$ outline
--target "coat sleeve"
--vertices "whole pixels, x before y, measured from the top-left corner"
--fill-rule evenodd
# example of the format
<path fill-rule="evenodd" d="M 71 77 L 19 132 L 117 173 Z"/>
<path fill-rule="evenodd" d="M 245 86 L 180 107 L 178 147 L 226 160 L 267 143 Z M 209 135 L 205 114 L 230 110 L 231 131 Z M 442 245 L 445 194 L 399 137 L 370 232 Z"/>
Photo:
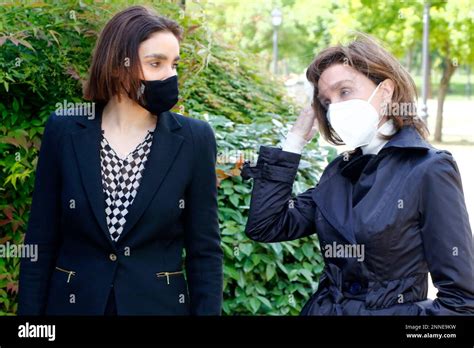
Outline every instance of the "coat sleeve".
<path fill-rule="evenodd" d="M 38 249 L 37 259 L 22 258 L 20 263 L 18 315 L 44 315 L 48 293 L 49 280 L 54 264 L 59 241 L 60 199 L 60 184 L 59 162 L 57 153 L 60 148 L 59 139 L 60 137 L 57 117 L 53 114 L 46 124 L 42 140 L 36 171 L 35 183 L 28 225 L 24 243 Z"/>
<path fill-rule="evenodd" d="M 192 124 L 192 128 L 194 143 L 194 166 L 193 177 L 185 197 L 185 244 L 186 256 L 185 265 L 190 297 L 191 315 L 221 315 L 223 283 L 223 254 L 220 244 L 220 234 L 217 207 L 217 179 L 215 169 L 217 152 L 215 136 L 212 129 L 207 123 L 200 121 Z"/>
<path fill-rule="evenodd" d="M 295 197 L 292 197 L 292 188 L 301 156 L 300 154 L 283 151 L 280 148 L 261 146 L 259 156 L 255 166 L 245 163 L 241 174 L 244 179 L 254 178 L 249 215 L 245 230 L 246 235 L 253 240 L 261 242 L 276 242 L 293 240 L 315 233 L 315 203 L 312 198 L 313 188 Z"/>
<path fill-rule="evenodd" d="M 457 165 L 450 154 L 444 151 L 436 154 L 436 158 L 428 167 L 423 179 L 420 207 L 421 215 L 421 227 L 425 256 L 434 285 L 438 289 L 437 298 L 426 309 L 426 315 L 449 315 L 474 313 L 474 273 L 473 240 L 464 198 L 460 174 Z"/>

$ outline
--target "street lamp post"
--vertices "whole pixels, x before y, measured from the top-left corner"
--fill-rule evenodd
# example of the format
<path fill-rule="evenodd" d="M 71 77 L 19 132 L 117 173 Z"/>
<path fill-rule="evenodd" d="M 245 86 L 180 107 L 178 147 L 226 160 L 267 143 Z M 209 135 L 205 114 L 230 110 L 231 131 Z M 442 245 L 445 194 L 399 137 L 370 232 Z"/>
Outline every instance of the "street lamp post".
<path fill-rule="evenodd" d="M 277 64 L 278 60 L 278 27 L 281 25 L 282 21 L 282 12 L 278 9 L 274 9 L 271 13 L 273 29 L 274 29 L 273 34 L 273 73 L 276 75 L 278 72 L 278 68 Z"/>

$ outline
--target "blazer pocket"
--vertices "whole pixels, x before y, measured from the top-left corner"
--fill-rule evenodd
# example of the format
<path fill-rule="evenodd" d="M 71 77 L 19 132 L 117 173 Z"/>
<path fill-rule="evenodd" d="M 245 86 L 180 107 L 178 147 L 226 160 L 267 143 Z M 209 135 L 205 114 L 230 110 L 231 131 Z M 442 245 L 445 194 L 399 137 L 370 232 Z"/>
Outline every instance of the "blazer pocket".
<path fill-rule="evenodd" d="M 184 271 L 177 271 L 175 272 L 160 272 L 156 273 L 157 278 L 162 278 L 166 277 L 167 285 L 171 284 L 170 283 L 170 277 L 171 277 L 184 274 Z"/>
<path fill-rule="evenodd" d="M 67 281 L 65 282 L 69 283 L 72 277 L 76 275 L 76 273 L 75 271 L 67 270 L 63 268 L 57 267 L 55 267 L 56 270 L 64 273 L 68 274 Z"/>

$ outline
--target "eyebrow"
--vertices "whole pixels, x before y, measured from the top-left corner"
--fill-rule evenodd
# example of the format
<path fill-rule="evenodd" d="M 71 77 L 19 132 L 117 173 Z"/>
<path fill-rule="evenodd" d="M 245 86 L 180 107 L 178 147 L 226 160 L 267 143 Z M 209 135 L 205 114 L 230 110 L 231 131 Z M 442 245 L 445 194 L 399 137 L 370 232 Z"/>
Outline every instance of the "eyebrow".
<path fill-rule="evenodd" d="M 347 82 L 349 82 L 353 84 L 353 81 L 348 79 L 344 79 L 346 80 L 341 80 L 335 83 L 328 88 L 330 90 L 337 90 L 340 86 L 341 85 Z M 323 96 L 319 92 L 317 98 L 319 99 Z"/>
<path fill-rule="evenodd" d="M 147 55 L 143 58 L 154 58 L 163 60 L 167 60 L 168 58 L 165 54 L 155 53 Z M 180 56 L 176 56 L 174 59 L 174 61 L 178 61 L 180 60 Z"/>

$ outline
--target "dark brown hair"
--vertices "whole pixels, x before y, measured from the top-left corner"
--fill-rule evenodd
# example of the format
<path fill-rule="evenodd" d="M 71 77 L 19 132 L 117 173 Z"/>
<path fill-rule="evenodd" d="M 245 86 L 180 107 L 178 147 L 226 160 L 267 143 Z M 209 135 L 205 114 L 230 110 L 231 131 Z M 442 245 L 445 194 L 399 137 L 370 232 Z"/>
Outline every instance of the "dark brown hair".
<path fill-rule="evenodd" d="M 307 79 L 314 85 L 313 104 L 313 109 L 319 124 L 320 132 L 327 141 L 335 145 L 344 144 L 331 126 L 326 116 L 326 110 L 317 97 L 318 93 L 318 82 L 322 74 L 326 69 L 335 64 L 346 64 L 363 74 L 377 85 L 386 79 L 394 81 L 394 89 L 391 104 L 402 106 L 409 104 L 414 106 L 417 98 L 416 86 L 410 75 L 394 56 L 387 51 L 383 46 L 370 36 L 362 33 L 356 33 L 356 38 L 347 45 L 340 44 L 323 50 L 318 54 L 308 68 L 306 74 Z M 395 115 L 392 108 L 386 108 L 386 114 L 389 119 L 393 119 L 395 127 L 397 131 L 405 125 L 410 125 L 416 128 L 422 137 L 426 139 L 429 133 L 425 123 L 417 116 L 416 112 L 402 112 L 407 109 L 401 108 L 402 113 Z"/>
<path fill-rule="evenodd" d="M 132 6 L 116 14 L 104 27 L 97 42 L 94 52 L 88 80 L 84 88 L 84 99 L 106 104 L 113 96 L 125 93 L 131 99 L 138 102 L 138 91 L 140 87 L 140 77 L 142 73 L 138 52 L 140 43 L 146 40 L 153 34 L 157 32 L 170 32 L 181 42 L 183 30 L 175 21 L 159 15 L 152 10 L 142 6 Z"/>

